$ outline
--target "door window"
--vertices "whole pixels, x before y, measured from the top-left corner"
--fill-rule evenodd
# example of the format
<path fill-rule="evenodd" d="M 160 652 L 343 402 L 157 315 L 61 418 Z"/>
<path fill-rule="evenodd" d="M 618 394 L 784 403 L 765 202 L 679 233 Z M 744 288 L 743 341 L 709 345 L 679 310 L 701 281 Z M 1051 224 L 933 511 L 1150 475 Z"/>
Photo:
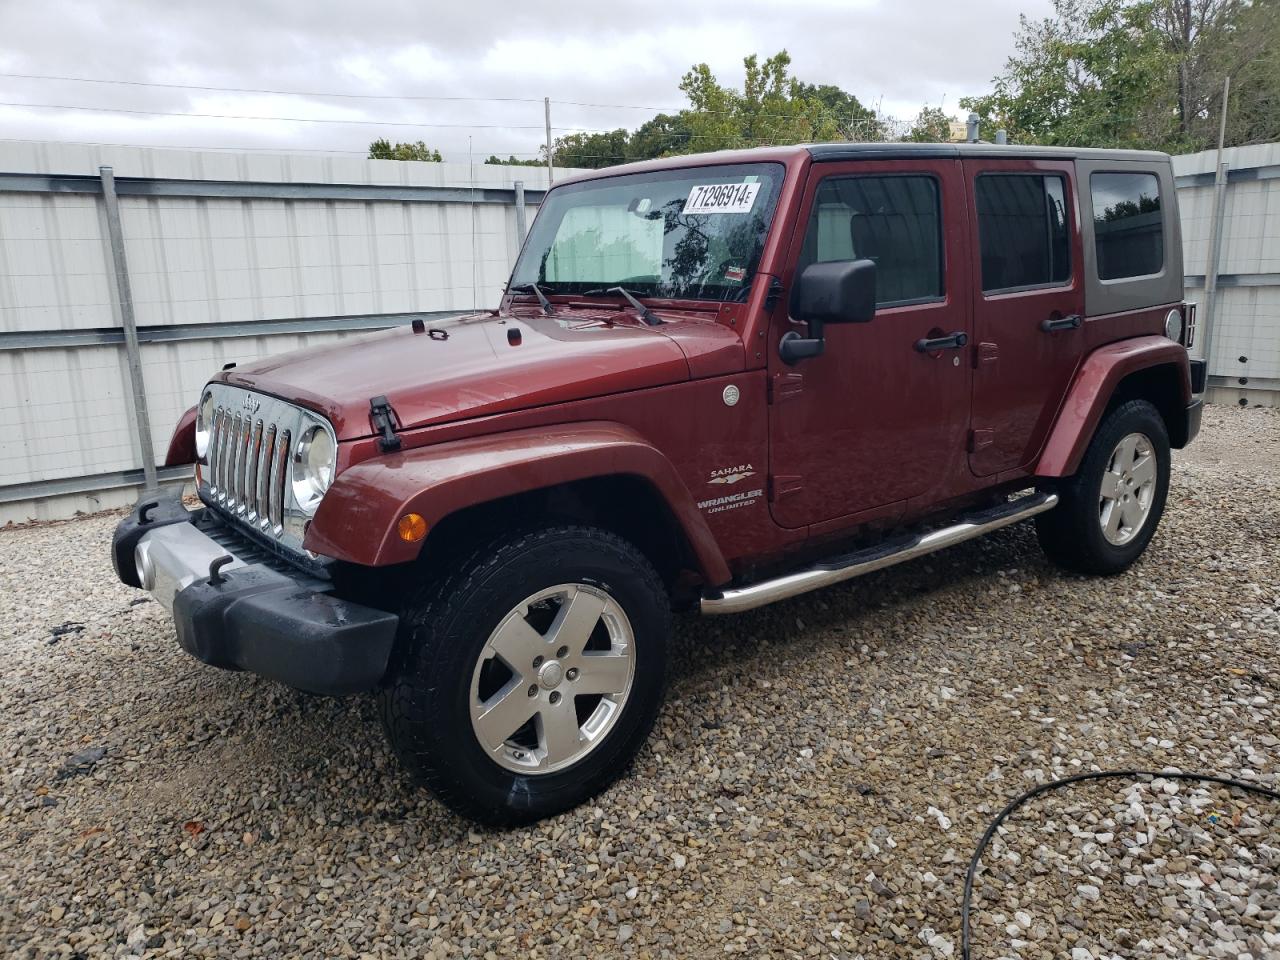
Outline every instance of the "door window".
<path fill-rule="evenodd" d="M 798 264 L 798 271 L 813 263 L 868 258 L 877 264 L 877 305 L 883 306 L 941 299 L 944 295 L 940 198 L 936 180 L 932 176 L 895 175 L 878 176 L 828 177 L 819 184 Z"/>
<path fill-rule="evenodd" d="M 1162 270 L 1164 246 L 1161 202 L 1157 176 L 1149 173 L 1121 173 L 1099 172 L 1091 175 L 1090 188 L 1092 197 L 1097 270 L 1100 280 L 1113 280 L 1157 274 Z"/>
<path fill-rule="evenodd" d="M 983 292 L 990 292 L 1051 286 L 1069 282 L 1071 275 L 1069 225 L 1066 212 L 1064 179 L 1059 176 L 1016 174 L 982 174 L 975 179 L 975 194 L 979 233 Z"/>

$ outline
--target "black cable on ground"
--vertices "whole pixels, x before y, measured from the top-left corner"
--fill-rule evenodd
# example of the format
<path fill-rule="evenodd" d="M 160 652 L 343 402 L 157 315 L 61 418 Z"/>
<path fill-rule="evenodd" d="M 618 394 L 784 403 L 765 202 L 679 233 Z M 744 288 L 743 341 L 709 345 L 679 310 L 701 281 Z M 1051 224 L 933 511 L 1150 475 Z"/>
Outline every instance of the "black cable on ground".
<path fill-rule="evenodd" d="M 993 820 L 983 835 L 970 861 L 966 875 L 963 894 L 961 920 L 961 960 L 971 960 L 970 923 L 971 900 L 977 867 L 984 852 L 1000 826 L 1015 810 L 1039 795 L 1079 782 L 1118 779 L 1128 780 L 1151 779 L 1165 779 L 1217 784 L 1261 795 L 1280 802 L 1280 791 L 1247 782 L 1220 776 L 1169 771 L 1137 770 L 1119 770 L 1084 773 L 1041 784 L 1015 798 Z"/>

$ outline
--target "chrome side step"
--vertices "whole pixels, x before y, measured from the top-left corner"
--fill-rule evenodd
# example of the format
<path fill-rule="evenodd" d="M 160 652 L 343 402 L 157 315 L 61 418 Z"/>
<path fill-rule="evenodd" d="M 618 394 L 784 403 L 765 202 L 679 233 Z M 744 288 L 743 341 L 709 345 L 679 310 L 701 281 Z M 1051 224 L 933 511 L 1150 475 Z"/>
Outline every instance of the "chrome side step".
<path fill-rule="evenodd" d="M 1057 493 L 1039 492 L 967 517 L 959 523 L 924 534 L 877 545 L 801 571 L 743 587 L 727 589 L 706 595 L 701 600 L 701 612 L 705 614 L 727 614 L 743 612 L 882 569 L 970 540 L 1052 509 L 1058 502 Z"/>

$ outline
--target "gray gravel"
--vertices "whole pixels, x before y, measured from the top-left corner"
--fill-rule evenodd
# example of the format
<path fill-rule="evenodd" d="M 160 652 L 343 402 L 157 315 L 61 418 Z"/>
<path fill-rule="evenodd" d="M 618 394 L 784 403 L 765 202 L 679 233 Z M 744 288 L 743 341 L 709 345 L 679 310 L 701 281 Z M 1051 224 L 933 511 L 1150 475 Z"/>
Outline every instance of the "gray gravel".
<path fill-rule="evenodd" d="M 1176 766 L 1275 783 L 1280 746 L 1280 414 L 1218 407 L 1206 413 L 1205 438 L 1179 459 L 1166 523 L 1143 563 L 1117 580 L 1068 578 L 1045 565 L 1029 528 L 1014 529 L 871 578 L 736 619 L 689 620 L 679 628 L 669 702 L 633 773 L 593 804 L 529 829 L 480 833 L 405 784 L 383 746 L 370 701 L 312 699 L 256 678 L 207 669 L 178 651 L 162 609 L 114 582 L 105 551 L 115 516 L 0 531 L 0 955 L 26 957 L 725 956 L 946 958 L 959 955 L 959 906 L 965 863 L 988 821 L 1012 796 L 1043 780 L 1093 768 Z M 1043 796 L 1014 816 L 990 849 L 975 899 L 975 956 L 1025 958 L 1280 956 L 1280 829 L 1275 804 L 1195 785 L 1106 783 Z"/>

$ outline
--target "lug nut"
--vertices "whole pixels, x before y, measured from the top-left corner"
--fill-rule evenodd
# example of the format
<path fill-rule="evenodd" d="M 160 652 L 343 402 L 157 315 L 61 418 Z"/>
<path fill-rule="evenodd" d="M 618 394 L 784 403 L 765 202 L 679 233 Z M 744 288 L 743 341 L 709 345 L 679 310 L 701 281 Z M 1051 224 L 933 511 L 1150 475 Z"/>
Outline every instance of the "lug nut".
<path fill-rule="evenodd" d="M 561 696 L 560 692 L 553 691 L 550 695 L 549 699 L 552 704 L 556 704 L 560 702 Z"/>
<path fill-rule="evenodd" d="M 533 669 L 537 669 L 542 665 L 544 661 L 543 657 L 539 655 L 535 657 L 532 663 Z"/>
<path fill-rule="evenodd" d="M 566 674 L 568 681 L 574 681 L 578 678 L 579 674 L 579 670 L 576 668 L 570 668 Z"/>
<path fill-rule="evenodd" d="M 528 697 L 535 697 L 537 694 L 539 689 L 537 684 L 529 686 L 528 693 Z"/>
<path fill-rule="evenodd" d="M 569 651 L 567 646 L 561 646 L 558 650 L 556 654 L 557 659 L 562 659 L 567 656 Z"/>

